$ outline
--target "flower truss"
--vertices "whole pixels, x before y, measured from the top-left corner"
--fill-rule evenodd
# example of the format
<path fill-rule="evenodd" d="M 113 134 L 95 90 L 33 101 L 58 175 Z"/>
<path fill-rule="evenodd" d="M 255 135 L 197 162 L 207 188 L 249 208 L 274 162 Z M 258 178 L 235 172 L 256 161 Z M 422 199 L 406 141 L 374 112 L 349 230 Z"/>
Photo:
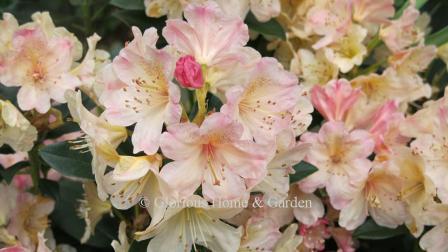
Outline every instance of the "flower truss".
<path fill-rule="evenodd" d="M 157 251 L 276 252 L 313 251 L 375 251 L 382 249 L 367 240 L 386 238 L 399 239 L 431 252 L 448 251 L 448 96 L 447 82 L 448 42 L 445 30 L 431 34 L 429 16 L 421 11 L 422 1 L 364 0 L 249 0 L 233 1 L 211 0 L 144 0 L 138 1 L 110 1 L 111 5 L 145 14 L 163 25 L 126 28 L 130 38 L 109 51 L 96 49 L 101 37 L 95 33 L 81 42 L 75 34 L 55 23 L 48 12 L 34 12 L 30 22 L 20 24 L 14 15 L 4 11 L 0 24 L 0 147 L 0 251 L 96 251 Z M 88 16 L 90 7 L 70 0 Z M 93 30 L 94 15 L 84 24 Z M 114 9 L 113 15 L 124 19 L 123 12 Z M 108 2 L 98 16 L 111 7 Z"/>

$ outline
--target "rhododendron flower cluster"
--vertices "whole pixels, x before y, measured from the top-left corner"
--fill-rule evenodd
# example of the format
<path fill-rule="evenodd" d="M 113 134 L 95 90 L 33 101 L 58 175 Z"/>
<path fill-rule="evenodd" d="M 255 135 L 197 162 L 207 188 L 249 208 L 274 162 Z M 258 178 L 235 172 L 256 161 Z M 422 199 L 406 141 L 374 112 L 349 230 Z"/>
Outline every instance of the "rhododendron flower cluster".
<path fill-rule="evenodd" d="M 220 252 L 267 251 L 278 252 L 311 251 L 378 251 L 376 240 L 386 238 L 431 252 L 448 251 L 448 90 L 448 32 L 446 27 L 433 33 L 422 1 L 364 0 L 252 0 L 232 1 L 210 0 L 153 0 L 115 1 L 104 3 L 69 1 L 81 14 L 84 25 L 73 25 L 75 31 L 62 26 L 46 12 L 35 12 L 27 23 L 12 12 L 2 12 L 0 26 L 0 251 L 159 251 L 213 251 Z M 107 12 L 128 26 L 109 25 L 119 31 L 110 36 L 108 28 L 96 34 L 95 25 Z M 133 23 L 139 16 L 144 16 L 144 25 Z M 100 10 L 90 13 L 98 3 Z"/>

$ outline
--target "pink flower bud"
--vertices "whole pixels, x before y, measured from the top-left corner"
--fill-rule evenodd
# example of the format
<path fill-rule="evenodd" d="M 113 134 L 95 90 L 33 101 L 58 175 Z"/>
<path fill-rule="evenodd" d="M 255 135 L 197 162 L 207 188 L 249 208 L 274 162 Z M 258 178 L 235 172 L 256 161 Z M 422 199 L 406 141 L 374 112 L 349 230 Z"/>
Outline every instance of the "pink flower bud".
<path fill-rule="evenodd" d="M 176 63 L 176 68 L 174 73 L 175 77 L 179 82 L 181 86 L 188 88 L 193 88 L 197 89 L 202 87 L 204 83 L 203 75 L 202 71 L 201 66 L 191 55 L 180 57 Z"/>

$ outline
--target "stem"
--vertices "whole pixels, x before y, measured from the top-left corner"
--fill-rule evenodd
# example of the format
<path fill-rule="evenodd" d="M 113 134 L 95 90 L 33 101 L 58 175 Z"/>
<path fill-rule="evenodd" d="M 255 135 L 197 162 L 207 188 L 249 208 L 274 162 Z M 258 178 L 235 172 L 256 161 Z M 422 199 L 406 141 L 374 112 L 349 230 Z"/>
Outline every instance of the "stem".
<path fill-rule="evenodd" d="M 38 152 L 38 145 L 36 144 L 28 153 L 31 170 L 31 174 L 33 185 L 33 189 L 31 190 L 37 193 L 39 192 L 39 183 L 40 175 L 41 161 Z"/>
<path fill-rule="evenodd" d="M 207 110 L 206 98 L 207 92 L 208 91 L 207 84 L 205 84 L 201 89 L 197 89 L 195 92 L 198 106 L 198 110 L 193 122 L 199 125 L 201 124 L 205 117 Z"/>

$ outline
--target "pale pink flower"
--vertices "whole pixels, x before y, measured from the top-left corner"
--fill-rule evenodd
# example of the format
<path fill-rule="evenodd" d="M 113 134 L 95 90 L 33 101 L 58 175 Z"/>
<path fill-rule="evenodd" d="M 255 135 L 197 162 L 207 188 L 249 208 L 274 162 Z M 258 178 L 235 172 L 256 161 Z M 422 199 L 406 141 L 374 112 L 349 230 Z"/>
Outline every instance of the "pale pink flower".
<path fill-rule="evenodd" d="M 300 225 L 299 232 L 300 235 L 303 236 L 303 241 L 301 245 L 302 246 L 312 251 L 321 251 L 325 249 L 325 240 L 331 237 L 330 231 L 328 227 L 329 223 L 327 219 L 321 218 L 311 225 L 303 225 L 305 224 Z"/>
<path fill-rule="evenodd" d="M 290 207 L 275 207 L 276 202 L 272 201 L 263 194 L 251 194 L 247 202 L 247 207 L 237 214 L 231 218 L 225 220 L 234 225 L 239 226 L 244 225 L 251 218 L 266 219 L 270 219 L 274 220 L 276 224 L 280 227 L 284 226 L 290 223 L 294 220 L 293 209 Z M 270 206 L 271 203 L 274 206 Z"/>
<path fill-rule="evenodd" d="M 443 97 L 437 100 L 430 100 L 425 103 L 423 108 L 419 110 L 414 114 L 410 116 L 406 117 L 405 121 L 401 123 L 400 128 L 400 132 L 404 135 L 410 137 L 416 138 L 423 135 L 428 134 L 432 134 L 436 129 L 438 124 L 439 119 L 438 114 L 441 107 L 448 107 L 448 88 L 445 88 L 445 92 Z"/>
<path fill-rule="evenodd" d="M 167 21 L 167 25 L 163 30 L 163 35 L 169 44 L 179 51 L 183 55 L 191 55 L 203 67 L 204 81 L 210 84 L 210 89 L 213 93 L 222 88 L 224 89 L 228 86 L 237 84 L 244 77 L 248 67 L 252 65 L 254 61 L 258 60 L 260 56 L 255 50 L 244 46 L 248 41 L 249 37 L 248 28 L 241 18 L 225 15 L 215 2 L 209 1 L 201 5 L 191 4 L 186 7 L 184 11 L 184 15 L 187 21 L 179 19 L 172 19 Z"/>
<path fill-rule="evenodd" d="M 45 231 L 49 224 L 48 219 L 48 215 L 54 210 L 54 200 L 40 196 L 36 196 L 26 192 L 21 192 L 17 198 L 17 207 L 13 213 L 7 228 L 10 234 L 16 236 L 21 245 L 30 249 L 35 248 L 38 244 L 38 233 Z"/>
<path fill-rule="evenodd" d="M 448 243 L 445 242 L 448 237 L 447 233 L 448 225 L 448 205 L 444 204 L 432 204 L 426 207 L 427 212 L 424 213 L 420 218 L 425 220 L 425 225 L 434 225 L 434 227 L 423 235 L 420 240 L 419 246 L 426 251 L 431 252 L 448 251 Z"/>
<path fill-rule="evenodd" d="M 298 183 L 296 183 L 291 185 L 290 193 L 289 195 L 289 199 L 294 200 L 294 199 L 298 200 L 302 200 L 306 202 L 310 202 L 310 204 L 305 207 L 294 207 L 292 208 L 294 216 L 300 223 L 307 225 L 311 225 L 315 223 L 319 219 L 323 217 L 325 213 L 325 209 L 323 204 L 320 198 L 313 193 L 305 193 L 301 191 Z"/>
<path fill-rule="evenodd" d="M 396 146 L 389 158 L 390 160 L 387 165 L 387 169 L 401 177 L 398 183 L 401 183 L 400 200 L 406 204 L 406 208 L 409 217 L 406 221 L 406 225 L 411 233 L 416 237 L 420 236 L 424 229 L 424 226 L 428 224 L 422 217 L 427 211 L 428 206 L 432 204 L 436 195 L 436 189 L 432 181 L 426 173 L 426 165 L 421 156 L 414 152 L 408 146 Z"/>
<path fill-rule="evenodd" d="M 379 225 L 391 228 L 395 228 L 399 225 L 403 224 L 407 216 L 406 208 L 403 201 L 400 200 L 401 187 L 401 183 L 400 177 L 389 170 L 384 164 L 378 162 L 374 164 L 374 170 L 369 173 L 369 176 L 362 186 L 360 191 L 355 193 L 354 199 L 344 208 L 340 211 L 339 225 L 349 230 L 353 230 L 365 222 L 367 216 L 370 214 L 375 221 Z"/>
<path fill-rule="evenodd" d="M 296 144 L 295 135 L 290 131 L 286 130 L 281 132 L 277 135 L 276 144 L 277 147 L 275 156 L 269 162 L 267 166 L 267 176 L 258 184 L 253 189 L 254 192 L 262 192 L 268 201 L 272 200 L 272 201 L 285 199 L 288 195 L 288 191 L 290 191 L 289 179 L 289 175 L 295 172 L 292 166 L 299 163 L 305 156 L 309 148 L 309 144 Z"/>
<path fill-rule="evenodd" d="M 148 29 L 142 36 L 140 29 L 133 27 L 134 39 L 128 46 L 121 50 L 120 54 L 114 59 L 112 65 L 104 67 L 103 78 L 106 87 L 99 100 L 105 105 L 104 117 L 113 125 L 126 126 L 135 124 L 132 140 L 135 154 L 143 150 L 146 154 L 154 154 L 159 149 L 159 140 L 164 123 L 169 124 L 179 122 L 181 114 L 180 97 L 180 90 L 172 81 L 175 63 L 174 59 L 166 51 L 154 49 L 158 37 L 155 28 Z"/>
<path fill-rule="evenodd" d="M 367 54 L 367 49 L 363 42 L 367 35 L 367 30 L 356 24 L 352 24 L 346 34 L 342 36 L 336 41 L 332 43 L 323 49 L 328 60 L 338 67 L 342 73 L 346 73 L 350 71 L 354 66 L 358 66 L 362 64 L 364 58 Z"/>
<path fill-rule="evenodd" d="M 73 62 L 73 45 L 70 39 L 62 37 L 47 38 L 41 29 L 39 27 L 32 29 L 19 29 L 14 35 L 12 42 L 12 52 L 8 55 L 4 73 L 0 77 L 1 82 L 7 86 L 21 86 L 17 96 L 19 107 L 23 110 L 28 110 L 35 109 L 42 114 L 46 112 L 51 108 L 50 100 L 52 99 L 58 102 L 65 102 L 64 92 L 69 89 L 73 89 L 80 84 L 80 80 L 69 72 Z"/>
<path fill-rule="evenodd" d="M 299 91 L 298 80 L 293 74 L 283 70 L 280 64 L 274 58 L 263 58 L 255 67 L 248 82 L 244 85 L 232 87 L 226 94 L 227 102 L 221 109 L 222 112 L 238 121 L 244 128 L 243 138 L 250 140 L 254 138 L 256 142 L 263 143 L 274 141 L 277 134 L 281 131 L 290 127 L 291 119 L 288 111 L 293 109 L 299 98 Z"/>
<path fill-rule="evenodd" d="M 417 19 L 420 13 L 415 7 L 415 1 L 411 1 L 411 3 L 404 11 L 402 15 L 399 19 L 391 21 L 389 25 L 382 27 L 380 31 L 380 36 L 387 46 L 392 52 L 396 52 L 405 49 L 414 44 L 421 42 L 424 37 L 424 32 L 420 30 L 416 24 Z"/>
<path fill-rule="evenodd" d="M 272 251 L 276 243 L 279 239 L 281 235 L 279 230 L 280 226 L 271 218 L 262 218 L 252 217 L 245 223 L 244 227 L 244 231 L 242 234 L 239 252 L 262 251 Z"/>
<path fill-rule="evenodd" d="M 378 28 L 378 26 L 382 24 L 386 24 L 389 22 L 389 18 L 392 18 L 395 12 L 394 4 L 394 0 L 379 0 L 375 1 L 365 0 L 353 0 L 353 19 L 358 22 L 369 28 L 375 32 Z"/>
<path fill-rule="evenodd" d="M 448 237 L 447 235 L 448 223 L 448 219 L 447 219 L 442 222 L 424 234 L 420 240 L 419 244 L 422 249 L 428 252 L 434 252 L 447 251 L 448 249 L 448 244 L 446 241 Z"/>
<path fill-rule="evenodd" d="M 424 160 L 426 167 L 426 174 L 430 177 L 437 189 L 437 197 L 444 203 L 448 203 L 448 189 L 446 185 L 448 178 L 447 168 L 448 162 L 448 106 L 439 106 L 436 119 L 433 122 L 435 123 L 433 131 L 429 134 L 425 134 L 418 136 L 416 140 L 411 143 L 411 147 L 415 153 L 418 153 Z"/>
<path fill-rule="evenodd" d="M 303 241 L 303 237 L 297 234 L 298 227 L 298 223 L 293 223 L 288 226 L 283 232 L 276 244 L 275 247 L 274 251 L 277 252 L 296 251 L 298 247 L 302 242 Z"/>
<path fill-rule="evenodd" d="M 204 81 L 202 72 L 201 65 L 195 61 L 194 57 L 188 55 L 186 56 L 180 57 L 176 63 L 176 68 L 174 73 L 175 77 L 179 82 L 181 86 L 188 88 L 200 88 L 204 85 Z"/>
<path fill-rule="evenodd" d="M 356 130 L 349 132 L 342 122 L 335 122 L 331 121 L 324 124 L 318 133 L 306 133 L 302 135 L 301 140 L 303 142 L 312 144 L 310 150 L 304 159 L 317 167 L 318 171 L 312 174 L 299 182 L 300 187 L 305 193 L 310 193 L 319 188 L 325 187 L 329 195 L 332 206 L 337 209 L 341 209 L 347 205 L 362 185 L 371 167 L 371 162 L 366 158 L 373 152 L 374 146 L 374 141 L 368 132 L 363 130 Z"/>
<path fill-rule="evenodd" d="M 19 28 L 18 22 L 17 21 L 13 15 L 9 13 L 3 13 L 3 19 L 0 20 L 0 30 L 2 31 L 0 35 L 0 75 L 6 64 L 5 56 L 6 56 L 12 45 L 11 44 L 15 31 Z"/>
<path fill-rule="evenodd" d="M 273 148 L 256 144 L 252 141 L 246 140 L 240 140 L 243 130 L 242 126 L 223 114 L 215 113 L 206 118 L 200 127 L 192 123 L 184 123 L 167 127 L 167 132 L 162 133 L 161 142 L 161 148 L 165 156 L 173 160 L 162 168 L 161 175 L 178 193 L 180 197 L 189 197 L 202 183 L 202 192 L 205 198 L 209 200 L 242 198 L 248 191 L 265 177 L 267 164 L 273 154 Z"/>
<path fill-rule="evenodd" d="M 304 85 L 306 90 L 310 90 L 314 85 L 323 85 L 331 80 L 336 78 L 339 72 L 337 67 L 333 63 L 329 61 L 325 55 L 324 50 L 318 50 L 317 52 L 313 52 L 307 49 L 299 49 L 296 54 L 294 54 L 290 64 L 290 71 L 301 77 L 301 84 Z"/>
<path fill-rule="evenodd" d="M 350 84 L 347 80 L 343 79 L 335 80 L 329 82 L 325 87 L 317 86 L 314 87 L 311 92 L 311 100 L 314 106 L 325 119 L 331 121 L 344 121 L 346 118 L 349 111 L 355 103 L 359 97 L 361 90 L 359 89 L 352 88 Z"/>
<path fill-rule="evenodd" d="M 393 97 L 389 97 L 389 99 L 396 99 L 402 102 L 411 102 L 424 97 L 428 98 L 431 96 L 432 92 L 431 86 L 424 82 L 423 78 L 418 74 L 425 70 L 436 57 L 437 50 L 435 46 L 431 45 L 429 46 L 418 46 L 393 54 L 389 59 L 390 67 L 385 70 L 384 74 L 392 76 L 394 79 L 395 85 L 398 89 Z"/>
<path fill-rule="evenodd" d="M 308 11 L 305 26 L 307 29 L 312 30 L 315 34 L 324 36 L 314 44 L 313 48 L 317 50 L 326 46 L 336 41 L 346 33 L 350 26 L 352 21 L 352 5 L 351 1 L 341 0 L 337 0 L 333 1 L 319 1 Z"/>
<path fill-rule="evenodd" d="M 281 10 L 281 7 L 280 0 L 250 0 L 250 8 L 255 17 L 261 22 L 266 22 L 270 20 L 270 19 L 279 15 Z"/>
<path fill-rule="evenodd" d="M 407 143 L 409 139 L 401 135 L 398 127 L 401 122 L 404 121 L 404 114 L 399 110 L 397 101 L 388 101 L 386 103 L 367 115 L 361 120 L 356 123 L 355 127 L 367 130 L 370 132 L 375 141 L 375 152 L 378 154 L 391 151 L 391 147 L 399 145 L 403 145 Z"/>

